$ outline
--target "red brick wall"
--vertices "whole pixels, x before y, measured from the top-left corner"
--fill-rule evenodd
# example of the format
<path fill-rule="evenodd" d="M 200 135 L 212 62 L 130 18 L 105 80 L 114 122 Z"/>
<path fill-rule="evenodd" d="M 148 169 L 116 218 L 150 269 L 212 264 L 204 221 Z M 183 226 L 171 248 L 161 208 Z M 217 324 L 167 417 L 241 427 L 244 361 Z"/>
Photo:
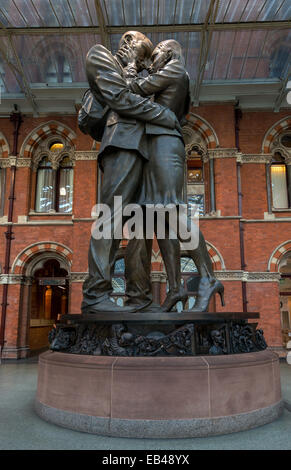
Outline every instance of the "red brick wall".
<path fill-rule="evenodd" d="M 200 220 L 200 226 L 206 240 L 213 244 L 224 259 L 226 270 L 240 271 L 239 219 L 223 217 L 233 217 L 238 215 L 237 177 L 236 158 L 223 158 L 214 160 L 216 200 L 217 209 L 221 211 L 222 218 Z M 51 241 L 65 245 L 73 251 L 72 272 L 87 272 L 87 257 L 92 220 L 78 220 L 68 225 L 14 225 L 13 230 L 15 238 L 12 242 L 10 266 L 21 251 L 31 244 L 43 241 Z M 289 222 L 266 222 L 244 223 L 246 270 L 252 272 L 265 272 L 272 252 L 278 245 L 290 238 L 291 218 Z M 250 311 L 261 311 L 260 324 L 263 328 L 270 345 L 281 345 L 281 333 L 278 283 L 247 283 L 248 306 Z M 243 202 L 243 218 L 248 219 L 263 219 L 267 207 L 265 164 L 242 164 L 241 171 Z M 74 170 L 74 201 L 73 210 L 75 219 L 91 219 L 91 210 L 97 199 L 97 161 L 77 161 Z M 240 123 L 240 146 L 243 153 L 256 154 L 261 153 L 263 139 L 267 131 L 277 122 L 290 113 L 284 111 L 277 113 L 259 112 L 243 112 L 243 117 Z M 232 104 L 220 105 L 203 105 L 190 111 L 207 121 L 214 130 L 218 138 L 220 148 L 235 148 L 234 109 Z M 22 310 L 20 299 L 21 289 L 19 285 L 10 285 L 8 292 L 8 303 L 6 330 L 7 347 L 25 347 L 27 342 L 27 328 L 29 317 L 29 311 Z M 93 142 L 91 138 L 82 134 L 78 129 L 76 116 L 52 116 L 37 118 L 26 116 L 20 130 L 18 153 L 27 136 L 39 125 L 54 120 L 64 124 L 77 134 L 76 151 L 91 151 Z M 34 206 L 32 171 L 28 168 L 18 168 L 16 174 L 14 223 L 19 215 L 27 215 Z M 242 290 L 240 281 L 224 281 L 226 311 L 242 311 Z M 70 298 L 70 312 L 79 314 L 82 297 L 82 282 L 72 283 Z M 0 118 L 1 131 L 8 141 L 11 150 L 13 146 L 13 124 L 7 119 Z M 0 225 L 0 263 L 3 271 L 5 252 L 5 232 L 8 226 Z M 70 216 L 30 216 L 30 221 L 67 221 L 72 222 Z M 8 198 L 10 187 L 10 168 L 6 172 L 6 191 L 5 216 L 8 211 Z M 161 302 L 164 298 L 166 283 L 161 283 Z M 217 311 L 223 311 L 217 295 L 215 301 Z M 276 217 L 290 217 L 290 213 L 280 214 L 276 213 Z M 154 270 L 160 269 L 160 262 L 153 265 Z M 0 283 L 0 304 L 2 301 L 2 287 Z M 154 249 L 158 249 L 155 242 Z"/>
<path fill-rule="evenodd" d="M 268 211 L 267 199 L 266 170 L 266 164 L 255 164 L 251 163 L 249 164 L 243 164 L 241 168 L 242 189 L 243 199 L 243 217 L 250 219 L 264 219 L 264 212 Z"/>

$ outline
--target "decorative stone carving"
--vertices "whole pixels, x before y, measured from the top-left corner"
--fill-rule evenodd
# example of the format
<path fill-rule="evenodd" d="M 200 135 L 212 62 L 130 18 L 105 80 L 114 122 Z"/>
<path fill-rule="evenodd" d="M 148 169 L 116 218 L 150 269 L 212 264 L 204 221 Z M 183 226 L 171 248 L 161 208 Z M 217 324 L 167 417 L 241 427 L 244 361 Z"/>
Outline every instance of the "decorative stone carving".
<path fill-rule="evenodd" d="M 208 154 L 210 159 L 225 158 L 237 158 L 238 154 L 238 153 L 237 149 L 219 148 L 215 149 L 208 149 Z"/>
<path fill-rule="evenodd" d="M 10 167 L 10 162 L 9 158 L 0 158 L 0 168 L 6 168 Z"/>
<path fill-rule="evenodd" d="M 237 158 L 237 162 L 244 164 L 253 163 L 262 164 L 266 164 L 271 163 L 272 159 L 272 154 L 238 154 Z"/>
<path fill-rule="evenodd" d="M 166 273 L 161 271 L 162 272 L 156 271 L 152 271 L 151 274 L 151 281 L 154 282 L 160 282 L 164 283 L 168 280 L 167 279 Z"/>
<path fill-rule="evenodd" d="M 280 273 L 272 272 L 257 272 L 235 271 L 215 271 L 216 278 L 222 281 L 233 281 L 256 282 L 278 282 L 280 278 Z"/>
<path fill-rule="evenodd" d="M 69 278 L 70 282 L 84 282 L 85 280 L 88 276 L 88 272 L 82 272 L 78 273 L 75 272 L 71 273 Z"/>
<path fill-rule="evenodd" d="M 0 284 L 10 284 L 8 285 L 15 284 L 30 285 L 32 282 L 32 278 L 28 276 L 24 276 L 20 274 L 19 275 L 15 274 L 1 274 L 0 277 Z"/>
<path fill-rule="evenodd" d="M 95 150 L 93 151 L 75 151 L 75 159 L 78 160 L 97 160 L 99 152 Z"/>

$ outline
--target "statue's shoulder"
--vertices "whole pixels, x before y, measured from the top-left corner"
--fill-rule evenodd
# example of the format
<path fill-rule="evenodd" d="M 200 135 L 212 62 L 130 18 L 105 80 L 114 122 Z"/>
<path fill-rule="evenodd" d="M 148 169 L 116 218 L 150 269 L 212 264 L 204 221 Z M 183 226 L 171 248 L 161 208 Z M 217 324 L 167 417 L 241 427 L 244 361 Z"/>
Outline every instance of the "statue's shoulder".
<path fill-rule="evenodd" d="M 173 59 L 167 63 L 160 71 L 159 73 L 164 76 L 166 76 L 174 80 L 178 80 L 183 79 L 187 75 L 187 71 L 183 65 L 180 61 L 176 59 Z"/>
<path fill-rule="evenodd" d="M 88 52 L 86 58 L 87 63 L 90 62 L 96 62 L 96 60 L 103 62 L 105 62 L 103 61 L 115 63 L 115 61 L 114 57 L 110 51 L 104 46 L 100 44 L 95 44 Z"/>

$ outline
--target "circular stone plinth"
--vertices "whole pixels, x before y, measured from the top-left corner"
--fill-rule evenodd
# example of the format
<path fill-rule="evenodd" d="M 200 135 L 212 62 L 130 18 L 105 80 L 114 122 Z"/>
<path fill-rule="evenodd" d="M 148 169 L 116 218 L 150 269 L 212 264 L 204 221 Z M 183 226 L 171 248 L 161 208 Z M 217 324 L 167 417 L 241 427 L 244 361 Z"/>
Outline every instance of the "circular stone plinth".
<path fill-rule="evenodd" d="M 230 433 L 245 430 L 269 423 L 279 417 L 284 407 L 281 397 L 279 358 L 275 353 L 267 350 L 261 352 L 220 356 L 174 357 L 117 357 L 76 355 L 49 351 L 40 355 L 37 396 L 35 405 L 38 415 L 48 421 L 67 428 L 106 436 L 144 438 L 178 438 L 199 437 Z"/>

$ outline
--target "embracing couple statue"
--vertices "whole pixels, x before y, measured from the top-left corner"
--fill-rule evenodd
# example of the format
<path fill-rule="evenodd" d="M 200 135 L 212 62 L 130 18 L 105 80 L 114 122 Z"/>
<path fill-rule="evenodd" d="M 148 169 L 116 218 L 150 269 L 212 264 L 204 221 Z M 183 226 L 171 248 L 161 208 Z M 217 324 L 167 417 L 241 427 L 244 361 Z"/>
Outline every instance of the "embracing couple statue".
<path fill-rule="evenodd" d="M 82 313 L 154 311 L 169 311 L 181 300 L 185 306 L 187 295 L 181 285 L 180 254 L 180 237 L 170 237 L 171 228 L 167 214 L 165 220 L 165 236 L 157 239 L 168 277 L 169 291 L 162 306 L 155 305 L 152 300 L 150 276 L 151 266 L 152 238 L 130 239 L 126 249 L 125 262 L 126 294 L 127 298 L 125 307 L 117 306 L 110 298 L 112 291 L 112 279 L 120 238 L 114 237 L 114 196 L 122 196 L 122 208 L 130 204 L 139 204 L 143 209 L 150 204 L 172 205 L 176 207 L 185 204 L 183 193 L 184 181 L 185 150 L 181 126 L 190 107 L 189 77 L 185 67 L 181 45 L 175 40 L 162 41 L 154 48 L 150 40 L 142 33 L 131 30 L 122 36 L 115 56 L 102 45 L 94 45 L 87 54 L 86 69 L 90 89 L 85 95 L 79 115 L 79 125 L 82 131 L 101 141 L 98 161 L 103 174 L 100 203 L 108 205 L 111 214 L 109 224 L 112 229 L 110 238 L 96 239 L 92 234 L 89 250 L 89 275 L 83 286 Z M 207 311 L 212 294 L 219 293 L 224 306 L 224 287 L 214 276 L 212 265 L 202 233 L 197 227 L 197 246 L 186 253 L 193 260 L 201 276 L 195 306 L 190 310 L 196 312 Z M 142 70 L 147 70 L 150 74 L 145 77 L 138 76 Z M 129 217 L 123 216 L 119 223 L 123 227 Z"/>

